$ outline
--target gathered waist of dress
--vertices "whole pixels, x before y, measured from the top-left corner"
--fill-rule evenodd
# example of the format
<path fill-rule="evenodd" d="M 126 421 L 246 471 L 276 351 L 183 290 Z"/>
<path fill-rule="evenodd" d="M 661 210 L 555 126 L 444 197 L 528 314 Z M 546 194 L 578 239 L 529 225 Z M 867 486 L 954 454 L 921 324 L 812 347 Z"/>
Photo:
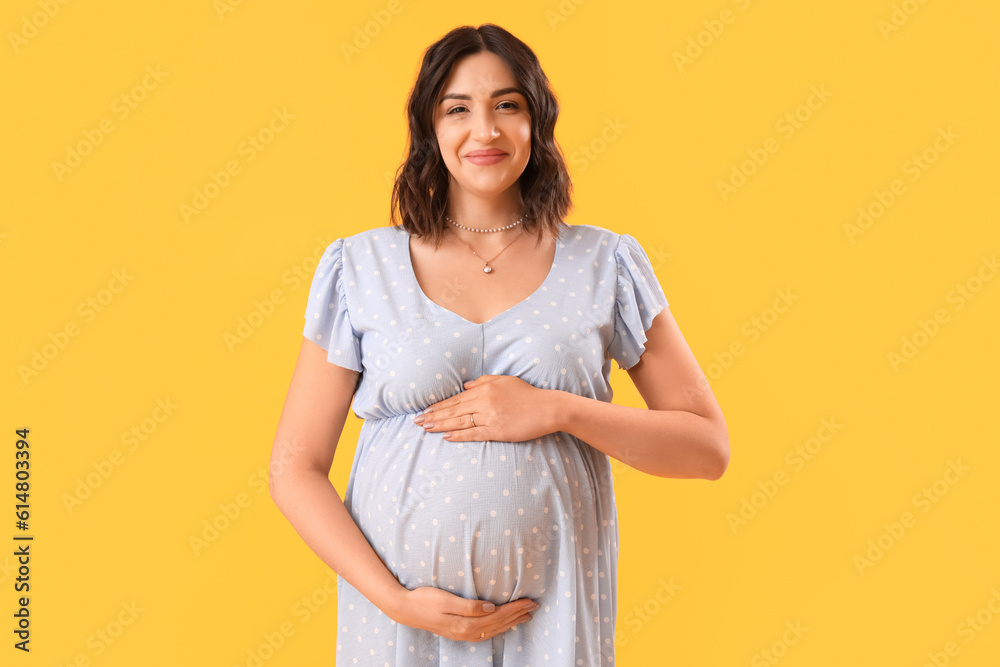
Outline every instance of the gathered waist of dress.
<path fill-rule="evenodd" d="M 497 455 L 511 454 L 524 455 L 529 461 L 533 454 L 537 455 L 541 454 L 547 458 L 554 456 L 560 457 L 571 451 L 578 456 L 591 448 L 588 444 L 565 431 L 552 432 L 529 440 L 517 441 L 493 439 L 449 440 L 444 437 L 446 431 L 429 431 L 411 421 L 419 412 L 364 419 L 359 437 L 359 443 L 370 445 L 378 443 L 395 443 L 403 452 L 414 446 L 422 448 L 429 446 L 433 448 L 442 443 L 456 445 L 446 450 L 464 450 L 468 452 L 476 451 L 485 446 L 492 447 Z M 556 452 L 562 452 L 561 456 Z"/>
<path fill-rule="evenodd" d="M 424 409 L 416 409 L 411 412 L 407 412 L 392 414 L 361 414 L 355 413 L 358 417 L 366 422 L 376 423 L 389 422 L 395 420 L 399 420 L 404 418 L 411 421 L 418 415 L 422 413 Z"/>

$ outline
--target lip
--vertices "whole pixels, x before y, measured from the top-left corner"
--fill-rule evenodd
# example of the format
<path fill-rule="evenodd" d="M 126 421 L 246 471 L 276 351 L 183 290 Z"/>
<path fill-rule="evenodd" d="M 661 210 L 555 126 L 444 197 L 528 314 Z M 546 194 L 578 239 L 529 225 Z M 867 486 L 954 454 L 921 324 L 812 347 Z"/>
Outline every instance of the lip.
<path fill-rule="evenodd" d="M 466 154 L 466 158 L 479 157 L 497 156 L 502 155 L 506 155 L 507 153 L 501 150 L 497 149 L 482 149 L 480 150 L 472 151 Z"/>

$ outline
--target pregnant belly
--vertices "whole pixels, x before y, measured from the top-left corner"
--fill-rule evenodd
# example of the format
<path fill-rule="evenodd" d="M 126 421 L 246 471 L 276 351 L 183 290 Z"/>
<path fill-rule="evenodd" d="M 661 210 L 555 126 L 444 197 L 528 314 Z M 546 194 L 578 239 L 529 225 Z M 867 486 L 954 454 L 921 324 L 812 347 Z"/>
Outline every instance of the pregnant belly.
<path fill-rule="evenodd" d="M 372 441 L 363 464 L 355 473 L 351 498 L 353 516 L 381 558 L 408 589 L 425 585 L 443 588 L 462 596 L 501 603 L 525 597 L 539 598 L 576 559 L 573 550 L 574 536 L 587 527 L 577 523 L 580 516 L 594 514 L 582 510 L 593 506 L 593 484 L 579 444 L 564 434 L 553 434 L 530 442 L 450 442 L 407 423 L 391 436 L 388 429 Z"/>

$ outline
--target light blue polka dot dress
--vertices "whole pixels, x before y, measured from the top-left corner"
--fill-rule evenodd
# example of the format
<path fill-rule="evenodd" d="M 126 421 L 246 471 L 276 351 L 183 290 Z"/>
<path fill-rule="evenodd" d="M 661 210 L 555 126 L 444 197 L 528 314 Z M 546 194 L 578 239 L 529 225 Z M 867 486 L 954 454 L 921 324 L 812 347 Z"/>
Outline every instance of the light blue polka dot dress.
<path fill-rule="evenodd" d="M 451 442 L 412 423 L 413 416 L 433 403 L 462 391 L 464 382 L 484 374 L 514 375 L 536 387 L 568 391 L 605 402 L 612 398 L 609 376 L 613 359 L 625 370 L 639 361 L 653 317 L 669 305 L 646 254 L 634 237 L 589 225 L 563 225 L 550 273 L 531 296 L 482 324 L 470 322 L 427 298 L 417 283 L 409 255 L 409 234 L 397 226 L 385 226 L 336 240 L 328 246 L 313 276 L 302 334 L 328 351 L 328 361 L 363 373 L 353 401 L 353 411 L 364 420 L 343 501 L 380 558 L 405 587 L 435 586 L 467 598 L 501 603 L 529 597 L 541 604 L 531 620 L 484 642 L 457 642 L 394 622 L 345 581 L 338 578 L 337 664 L 369 666 L 525 667 L 613 665 L 618 548 L 615 498 L 609 457 L 568 433 L 558 432 L 530 441 Z"/>

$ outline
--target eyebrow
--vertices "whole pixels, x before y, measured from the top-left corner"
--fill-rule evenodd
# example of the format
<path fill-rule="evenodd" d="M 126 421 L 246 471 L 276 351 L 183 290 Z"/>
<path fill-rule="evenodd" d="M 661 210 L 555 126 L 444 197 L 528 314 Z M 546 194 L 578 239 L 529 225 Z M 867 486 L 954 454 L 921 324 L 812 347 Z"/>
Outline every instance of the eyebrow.
<path fill-rule="evenodd" d="M 516 93 L 521 95 L 526 98 L 526 96 L 522 90 L 516 87 L 508 87 L 493 91 L 490 98 L 495 98 L 512 93 Z M 454 93 L 449 93 L 442 96 L 439 101 L 439 104 L 448 99 L 469 100 L 471 101 L 472 97 L 468 94 Z"/>

